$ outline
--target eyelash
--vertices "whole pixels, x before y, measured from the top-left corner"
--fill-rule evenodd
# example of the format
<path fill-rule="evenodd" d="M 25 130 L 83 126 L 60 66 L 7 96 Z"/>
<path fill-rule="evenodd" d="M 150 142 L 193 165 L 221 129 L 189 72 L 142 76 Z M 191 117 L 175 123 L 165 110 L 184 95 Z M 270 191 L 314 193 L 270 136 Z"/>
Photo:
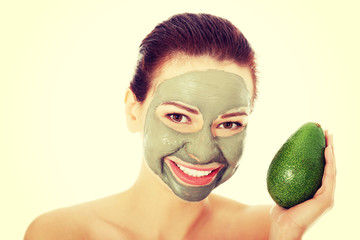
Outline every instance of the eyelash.
<path fill-rule="evenodd" d="M 175 113 L 172 113 L 166 114 L 166 117 L 171 121 L 175 123 L 188 124 L 192 123 L 191 122 L 191 119 L 187 116 L 183 114 L 174 112 Z M 230 122 L 224 122 L 218 125 L 217 128 L 231 130 L 236 130 L 244 126 L 243 125 L 243 124 L 239 122 L 234 122 L 228 121 Z M 230 128 L 226 128 L 222 125 L 230 123 L 233 124 Z M 174 117 L 176 115 L 181 117 L 180 121 L 175 120 Z M 186 120 L 186 122 L 182 122 L 183 120 L 184 117 Z M 234 126 L 235 124 L 235 128 Z"/>
<path fill-rule="evenodd" d="M 231 129 L 232 130 L 237 129 L 243 126 L 244 125 L 238 122 L 225 122 L 220 124 L 219 124 L 217 128 L 227 129 Z M 220 126 L 228 123 L 235 124 L 236 126 L 234 129 L 232 124 L 232 127 L 228 128 L 222 127 Z"/>
<path fill-rule="evenodd" d="M 179 113 L 168 113 L 170 114 L 166 114 L 166 117 L 170 120 L 176 123 L 180 123 L 187 124 L 191 123 L 191 119 L 187 116 L 183 114 Z M 179 121 L 174 120 L 174 115 L 177 115 L 182 117 L 181 120 Z M 186 120 L 186 122 L 182 122 L 183 119 L 182 118 L 185 118 Z"/>

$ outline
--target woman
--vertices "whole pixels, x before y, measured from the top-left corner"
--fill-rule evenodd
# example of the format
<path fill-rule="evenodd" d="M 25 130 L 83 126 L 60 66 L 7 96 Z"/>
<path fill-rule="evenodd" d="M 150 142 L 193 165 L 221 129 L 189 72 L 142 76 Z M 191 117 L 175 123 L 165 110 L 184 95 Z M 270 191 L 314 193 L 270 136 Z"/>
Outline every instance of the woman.
<path fill-rule="evenodd" d="M 127 123 L 130 131 L 141 133 L 144 147 L 144 159 L 138 179 L 131 188 L 124 192 L 113 196 L 44 214 L 33 221 L 26 233 L 25 240 L 54 239 L 288 239 L 300 239 L 308 227 L 328 209 L 332 207 L 335 182 L 335 163 L 332 136 L 326 132 L 327 147 L 325 151 L 326 164 L 323 185 L 312 199 L 287 210 L 276 206 L 249 206 L 212 194 L 213 189 L 227 180 L 234 174 L 243 151 L 243 143 L 246 133 L 248 118 L 252 111 L 256 97 L 256 67 L 253 50 L 241 32 L 227 20 L 206 14 L 179 14 L 160 24 L 142 41 L 136 72 L 125 97 Z"/>

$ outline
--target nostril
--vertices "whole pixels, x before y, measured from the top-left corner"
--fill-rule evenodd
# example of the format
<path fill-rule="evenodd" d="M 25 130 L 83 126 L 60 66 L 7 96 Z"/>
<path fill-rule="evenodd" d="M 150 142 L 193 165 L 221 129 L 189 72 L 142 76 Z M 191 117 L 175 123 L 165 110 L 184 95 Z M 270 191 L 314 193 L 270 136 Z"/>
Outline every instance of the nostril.
<path fill-rule="evenodd" d="M 216 138 L 214 138 L 211 132 L 208 128 L 206 130 L 205 127 L 202 131 L 189 137 L 187 140 L 185 147 L 185 151 L 188 156 L 195 161 L 202 164 L 210 162 L 219 157 L 219 154 L 221 154 L 221 152 L 217 143 Z"/>
<path fill-rule="evenodd" d="M 187 154 L 193 159 L 200 163 L 201 162 L 199 158 L 198 158 L 194 155 L 190 153 Z"/>
<path fill-rule="evenodd" d="M 216 144 L 214 144 L 209 142 L 205 143 L 203 142 L 201 143 L 198 142 L 194 143 L 187 143 L 184 149 L 187 155 L 192 159 L 199 163 L 208 163 L 219 157 L 219 154 L 221 154 L 221 152 Z"/>

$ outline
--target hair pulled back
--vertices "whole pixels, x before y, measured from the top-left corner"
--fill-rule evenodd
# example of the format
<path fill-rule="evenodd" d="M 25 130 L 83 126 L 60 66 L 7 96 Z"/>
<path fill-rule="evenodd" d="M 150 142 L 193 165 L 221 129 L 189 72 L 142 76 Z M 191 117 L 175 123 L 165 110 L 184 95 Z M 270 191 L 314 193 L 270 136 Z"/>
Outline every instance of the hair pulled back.
<path fill-rule="evenodd" d="M 253 98 L 256 98 L 256 66 L 254 52 L 249 43 L 242 33 L 229 20 L 208 14 L 199 14 L 185 13 L 172 16 L 167 20 L 157 25 L 150 34 L 145 37 L 140 46 L 139 56 L 134 76 L 130 84 L 130 88 L 136 96 L 137 101 L 142 102 L 146 99 L 147 94 L 151 85 L 152 76 L 157 69 L 164 63 L 176 54 L 182 54 L 190 56 L 200 56 L 207 55 L 219 61 L 230 60 L 240 65 L 249 67 L 252 75 L 254 86 Z"/>

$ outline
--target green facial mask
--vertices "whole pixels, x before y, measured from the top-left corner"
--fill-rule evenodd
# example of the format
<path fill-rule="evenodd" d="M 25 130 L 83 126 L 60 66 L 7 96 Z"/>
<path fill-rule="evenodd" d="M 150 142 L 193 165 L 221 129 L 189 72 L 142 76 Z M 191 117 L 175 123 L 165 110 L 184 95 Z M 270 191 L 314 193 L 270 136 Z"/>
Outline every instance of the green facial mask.
<path fill-rule="evenodd" d="M 213 136 L 212 128 L 214 120 L 218 119 L 220 115 L 224 114 L 233 109 L 246 108 L 249 112 L 251 100 L 251 95 L 242 77 L 232 73 L 216 70 L 206 70 L 208 71 L 191 72 L 166 80 L 158 85 L 156 91 L 147 111 L 144 132 L 144 150 L 145 160 L 154 173 L 158 175 L 172 190 L 176 195 L 185 200 L 190 201 L 200 201 L 207 197 L 214 188 L 228 179 L 234 174 L 243 151 L 244 141 L 246 133 L 246 125 L 242 131 L 234 135 L 226 137 Z M 178 158 L 187 163 L 201 165 L 205 165 L 214 162 L 222 164 L 224 167 L 217 173 L 216 177 L 210 184 L 199 186 L 189 186 L 178 181 L 174 176 L 168 165 L 163 160 L 169 156 L 173 156 Z M 196 107 L 202 117 L 203 121 L 201 129 L 194 132 L 180 132 L 175 130 L 164 123 L 156 112 L 157 108 L 163 104 L 163 103 L 178 102 Z M 196 156 L 196 160 L 191 156 Z"/>

